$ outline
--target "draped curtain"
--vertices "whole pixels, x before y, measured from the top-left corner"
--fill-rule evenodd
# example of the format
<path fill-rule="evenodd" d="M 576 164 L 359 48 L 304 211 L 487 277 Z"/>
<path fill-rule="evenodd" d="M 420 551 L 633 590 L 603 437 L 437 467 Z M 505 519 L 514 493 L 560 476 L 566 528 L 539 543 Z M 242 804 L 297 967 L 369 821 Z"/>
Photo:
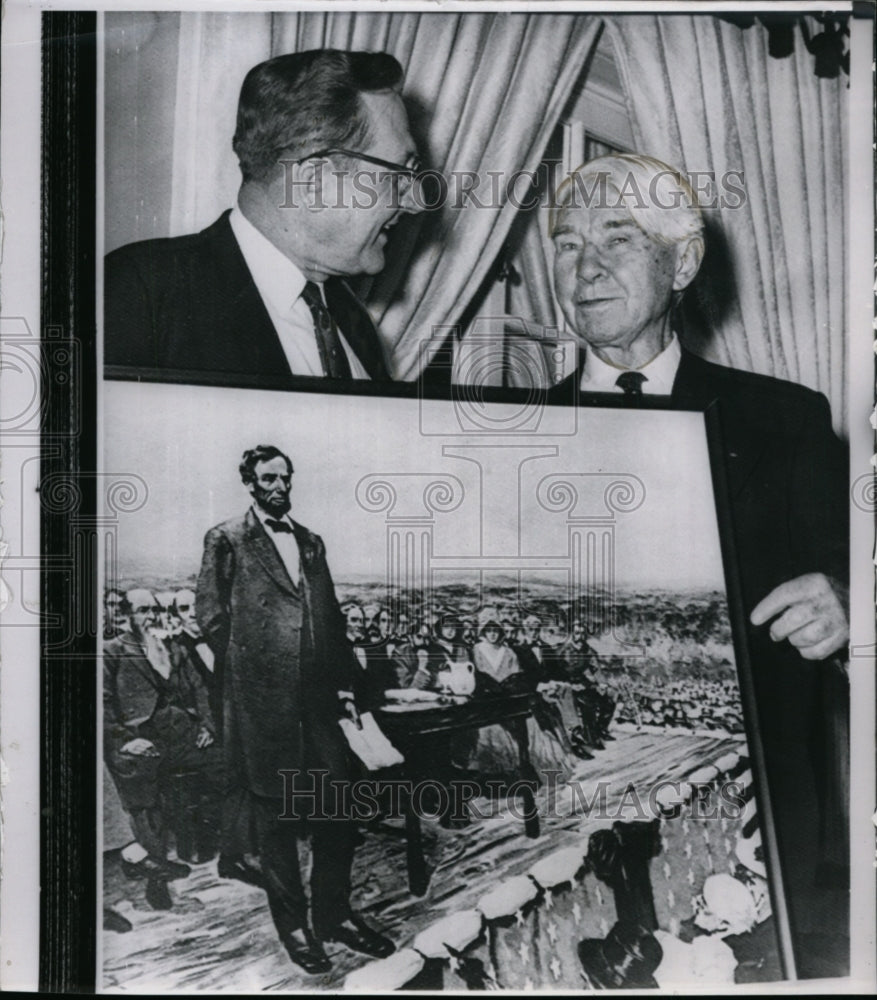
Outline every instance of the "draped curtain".
<path fill-rule="evenodd" d="M 124 32 L 108 33 L 112 59 L 109 112 L 123 122 L 119 141 L 139 141 L 137 149 L 115 149 L 108 178 L 108 218 L 140 218 L 135 231 L 117 224 L 113 243 L 161 233 L 163 215 L 170 235 L 196 231 L 213 221 L 235 198 L 240 176 L 230 146 L 240 85 L 249 67 L 274 54 L 320 46 L 387 50 L 398 58 L 405 69 L 404 92 L 427 163 L 440 171 L 502 172 L 538 169 L 602 25 L 612 40 L 638 149 L 691 171 L 742 172 L 745 202 L 706 211 L 709 247 L 704 266 L 684 304 L 681 335 L 694 350 L 719 362 L 799 381 L 828 394 L 839 430 L 844 426 L 847 268 L 845 151 L 847 134 L 846 81 L 818 79 L 800 34 L 794 54 L 785 60 L 768 56 L 766 32 L 757 24 L 745 30 L 711 16 L 526 14 L 325 12 L 225 13 L 150 14 L 152 41 L 135 14 L 111 16 L 140 29 L 143 44 L 125 57 Z M 522 233 L 516 206 L 508 201 L 489 208 L 457 207 L 453 197 L 443 210 L 424 213 L 395 227 L 384 273 L 360 286 L 388 344 L 396 378 L 414 379 L 422 365 L 421 348 L 434 329 L 459 323 L 509 237 Z M 543 218 L 528 223 L 515 265 L 522 282 L 508 287 L 506 311 L 549 326 L 559 321 L 552 297 Z M 174 108 L 151 108 L 142 89 L 173 92 L 152 68 L 132 82 L 129 74 L 147 63 L 149 45 L 166 47 L 166 70 L 176 81 Z M 172 172 L 158 184 L 138 166 L 171 137 Z M 114 131 L 108 131 L 107 146 L 113 153 Z"/>
<path fill-rule="evenodd" d="M 846 79 L 818 79 L 800 33 L 792 56 L 783 60 L 769 57 L 767 34 L 758 24 L 746 30 L 712 17 L 635 15 L 607 19 L 639 152 L 655 156 L 688 171 L 743 172 L 744 204 L 706 211 L 708 250 L 702 271 L 684 305 L 683 336 L 696 351 L 718 362 L 797 381 L 825 393 L 831 401 L 836 429 L 845 429 L 847 246 L 846 188 L 847 110 Z"/>
<path fill-rule="evenodd" d="M 186 233 L 209 223 L 230 201 L 236 186 L 236 165 L 228 154 L 238 90 L 246 68 L 271 55 L 317 47 L 383 49 L 397 57 L 405 70 L 404 93 L 428 165 L 447 176 L 454 171 L 470 171 L 485 179 L 491 170 L 508 179 L 518 170 L 536 170 L 599 29 L 599 18 L 566 14 L 303 12 L 298 14 L 236 15 L 189 13 L 181 15 L 171 228 Z M 489 205 L 463 204 L 451 182 L 445 205 L 397 227 L 387 251 L 388 268 L 365 288 L 367 302 L 386 340 L 395 378 L 416 379 L 434 328 L 457 324 L 498 254 L 518 211 L 504 195 Z M 488 200 L 486 186 L 481 192 L 482 203 Z"/>

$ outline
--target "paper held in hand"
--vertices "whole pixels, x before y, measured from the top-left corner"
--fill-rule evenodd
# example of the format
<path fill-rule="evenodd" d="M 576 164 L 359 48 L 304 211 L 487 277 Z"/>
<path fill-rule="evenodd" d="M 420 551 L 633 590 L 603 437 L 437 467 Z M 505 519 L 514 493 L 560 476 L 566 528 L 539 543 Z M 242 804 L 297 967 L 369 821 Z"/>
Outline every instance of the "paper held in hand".
<path fill-rule="evenodd" d="M 403 763 L 405 758 L 390 742 L 380 729 L 371 713 L 365 713 L 360 716 L 361 729 L 350 719 L 344 718 L 340 720 L 340 725 L 349 745 L 356 755 L 371 772 Z"/>

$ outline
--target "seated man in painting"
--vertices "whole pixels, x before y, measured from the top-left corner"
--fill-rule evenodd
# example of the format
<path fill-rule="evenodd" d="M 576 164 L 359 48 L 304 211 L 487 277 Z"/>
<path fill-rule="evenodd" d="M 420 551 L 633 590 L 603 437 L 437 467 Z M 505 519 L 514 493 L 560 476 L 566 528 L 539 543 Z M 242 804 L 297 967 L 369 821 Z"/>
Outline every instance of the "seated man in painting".
<path fill-rule="evenodd" d="M 614 715 L 616 701 L 600 683 L 594 672 L 597 656 L 587 641 L 585 625 L 579 618 L 573 618 L 567 640 L 554 650 L 550 659 L 552 679 L 570 682 L 572 686 L 573 698 L 580 717 L 574 744 L 591 750 L 604 748 L 604 741 L 612 738 L 609 732 L 609 725 Z"/>
<path fill-rule="evenodd" d="M 104 757 L 142 850 L 142 857 L 123 861 L 123 869 L 129 877 L 144 877 L 151 881 L 167 881 L 188 876 L 189 866 L 168 859 L 168 837 L 167 796 L 176 777 L 198 775 L 202 842 L 214 840 L 218 826 L 218 814 L 220 762 L 214 736 L 215 731 L 206 689 L 184 646 L 156 626 L 160 609 L 150 591 L 136 588 L 125 595 L 130 609 L 130 630 L 105 643 L 103 652 L 104 670 Z"/>
<path fill-rule="evenodd" d="M 202 634 L 195 616 L 195 592 L 188 588 L 184 588 L 175 592 L 172 608 L 173 613 L 180 623 L 180 630 L 175 637 L 187 650 L 209 694 L 211 710 L 217 722 L 221 712 L 219 706 L 214 673 L 215 666 L 213 653 Z"/>
<path fill-rule="evenodd" d="M 383 705 L 385 691 L 400 687 L 400 680 L 395 663 L 387 653 L 386 644 L 366 632 L 364 608 L 358 603 L 351 601 L 341 606 L 346 622 L 346 637 L 352 646 L 359 669 L 353 676 L 354 699 L 359 713 L 371 712 Z"/>
<path fill-rule="evenodd" d="M 597 158 L 581 168 L 559 188 L 550 225 L 557 296 L 569 328 L 580 347 L 580 362 L 571 378 L 583 391 L 615 393 L 634 404 L 645 394 L 667 395 L 678 405 L 701 409 L 718 400 L 731 524 L 746 618 L 756 703 L 800 972 L 808 975 L 812 954 L 835 947 L 836 975 L 845 971 L 846 867 L 848 792 L 846 731 L 849 703 L 844 661 L 848 639 L 848 554 L 847 455 L 834 433 L 825 397 L 793 383 L 709 363 L 683 348 L 672 321 L 674 307 L 697 274 L 705 251 L 703 218 L 693 189 L 677 170 L 648 156 L 619 155 Z M 809 947 L 815 933 L 835 938 Z"/>

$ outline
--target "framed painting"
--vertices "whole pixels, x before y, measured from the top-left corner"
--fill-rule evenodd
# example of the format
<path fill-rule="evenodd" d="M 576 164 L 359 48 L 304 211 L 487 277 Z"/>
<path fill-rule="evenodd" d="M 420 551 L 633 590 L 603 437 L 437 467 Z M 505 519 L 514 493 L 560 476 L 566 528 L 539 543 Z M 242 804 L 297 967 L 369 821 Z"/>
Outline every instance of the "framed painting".
<path fill-rule="evenodd" d="M 104 385 L 105 591 L 114 602 L 105 644 L 104 750 L 110 794 L 104 797 L 103 898 L 110 919 L 101 939 L 103 989 L 324 988 L 632 988 L 781 980 L 795 968 L 727 515 L 714 414 L 657 408 L 555 406 L 532 394 L 502 403 L 464 392 L 451 399 L 272 392 L 116 382 Z M 270 775 L 243 768 L 242 789 L 271 799 L 274 821 L 309 847 L 316 872 L 326 819 L 357 826 L 358 842 L 348 888 L 350 905 L 396 945 L 395 955 L 371 960 L 343 946 L 326 944 L 330 968 L 311 976 L 288 957 L 258 833 L 244 851 L 268 885 L 245 883 L 228 870 L 228 832 L 218 820 L 211 745 L 179 758 L 164 745 L 151 687 L 132 724 L 126 671 L 148 672 L 156 635 L 177 670 L 186 668 L 219 724 L 190 695 L 189 743 L 206 727 L 251 764 L 253 742 L 272 732 Z M 308 695 L 309 685 L 352 691 L 368 740 L 351 771 L 301 753 L 289 731 L 340 727 L 338 702 Z M 337 662 L 276 661 L 300 594 L 309 619 L 338 632 Z M 138 737 L 163 748 L 151 829 L 129 775 Z M 161 858 L 186 866 L 171 879 L 136 872 L 124 850 L 153 836 L 158 823 Z M 294 585 L 284 566 L 276 519 L 292 517 L 302 572 Z M 336 613 L 319 608 L 317 562 L 331 571 Z M 325 805 L 317 787 L 324 781 L 345 783 L 344 804 Z M 311 916 L 317 921 L 322 882 L 311 874 Z M 233 983 L 222 954 L 237 953 Z"/>

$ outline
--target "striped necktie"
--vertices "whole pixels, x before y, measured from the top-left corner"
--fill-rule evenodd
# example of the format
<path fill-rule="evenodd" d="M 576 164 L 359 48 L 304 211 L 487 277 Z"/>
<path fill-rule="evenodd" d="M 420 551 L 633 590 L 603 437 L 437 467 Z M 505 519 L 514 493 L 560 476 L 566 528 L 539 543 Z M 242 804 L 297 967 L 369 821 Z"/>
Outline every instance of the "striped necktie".
<path fill-rule="evenodd" d="M 320 289 L 314 282 L 308 281 L 303 289 L 302 296 L 309 308 L 313 317 L 316 339 L 324 375 L 330 378 L 351 378 L 351 369 L 335 323 L 323 300 Z"/>

